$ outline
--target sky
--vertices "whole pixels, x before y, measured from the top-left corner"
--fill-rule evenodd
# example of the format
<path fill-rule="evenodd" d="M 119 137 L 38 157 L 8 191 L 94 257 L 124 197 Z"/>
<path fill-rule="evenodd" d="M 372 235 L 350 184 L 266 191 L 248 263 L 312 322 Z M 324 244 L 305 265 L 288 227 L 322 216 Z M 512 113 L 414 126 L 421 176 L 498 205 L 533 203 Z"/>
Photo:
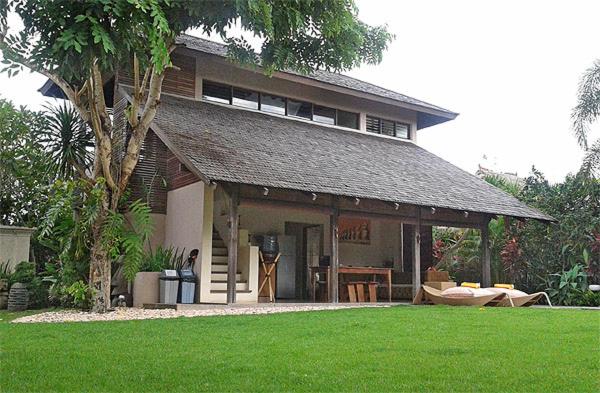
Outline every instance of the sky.
<path fill-rule="evenodd" d="M 365 22 L 374 25 L 386 24 L 395 37 L 379 65 L 363 66 L 346 74 L 461 113 L 456 120 L 421 130 L 418 135 L 418 144 L 465 170 L 474 173 L 479 165 L 496 170 L 527 176 L 534 165 L 552 182 L 558 182 L 579 168 L 583 154 L 571 132 L 570 113 L 576 102 L 577 87 L 582 74 L 600 55 L 600 32 L 598 28 L 600 1 L 504 0 L 500 1 L 436 0 L 358 0 L 359 16 Z M 25 73 L 11 79 L 0 73 L 0 97 L 9 99 L 17 104 L 40 110 L 47 100 L 37 90 L 45 80 L 41 75 Z M 594 125 L 591 139 L 600 137 L 600 125 Z"/>

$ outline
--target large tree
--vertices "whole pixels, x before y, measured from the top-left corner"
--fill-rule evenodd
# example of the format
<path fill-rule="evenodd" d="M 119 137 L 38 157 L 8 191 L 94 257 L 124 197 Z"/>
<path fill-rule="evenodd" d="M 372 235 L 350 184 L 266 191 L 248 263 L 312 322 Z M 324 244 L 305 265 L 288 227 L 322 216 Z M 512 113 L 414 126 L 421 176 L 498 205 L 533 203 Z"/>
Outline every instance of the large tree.
<path fill-rule="evenodd" d="M 584 162 L 582 168 L 584 173 L 592 176 L 597 175 L 600 171 L 600 138 L 590 142 L 589 137 L 591 126 L 600 119 L 600 59 L 597 59 L 591 67 L 586 70 L 580 82 L 578 93 L 578 99 L 577 104 L 572 112 L 573 130 L 580 146 L 585 152 Z"/>
<path fill-rule="evenodd" d="M 178 0 L 0 0 L 0 45 L 8 73 L 13 74 L 25 68 L 44 74 L 61 89 L 95 134 L 95 158 L 93 170 L 84 176 L 90 184 L 105 184 L 100 208 L 92 227 L 94 243 L 91 252 L 90 282 L 98 291 L 95 309 L 103 312 L 109 305 L 111 265 L 103 239 L 103 225 L 110 213 L 116 211 L 139 157 L 141 145 L 158 109 L 165 70 L 171 67 L 170 54 L 176 47 L 176 37 L 191 28 L 201 29 L 205 34 L 219 34 L 228 45 L 231 60 L 260 66 L 268 73 L 281 69 L 292 69 L 304 72 L 319 69 L 343 71 L 363 63 L 378 63 L 391 37 L 385 27 L 372 27 L 358 20 L 358 12 L 352 0 L 234 0 L 212 1 Z M 130 134 L 123 158 L 115 164 L 113 154 L 113 125 L 105 99 L 104 89 L 107 81 L 116 71 L 128 68 L 132 71 L 135 86 L 128 114 Z M 262 40 L 261 53 L 255 53 L 242 35 L 231 35 L 234 26 Z M 9 15 L 18 15 L 24 27 L 18 32 L 10 31 L 7 21 Z"/>

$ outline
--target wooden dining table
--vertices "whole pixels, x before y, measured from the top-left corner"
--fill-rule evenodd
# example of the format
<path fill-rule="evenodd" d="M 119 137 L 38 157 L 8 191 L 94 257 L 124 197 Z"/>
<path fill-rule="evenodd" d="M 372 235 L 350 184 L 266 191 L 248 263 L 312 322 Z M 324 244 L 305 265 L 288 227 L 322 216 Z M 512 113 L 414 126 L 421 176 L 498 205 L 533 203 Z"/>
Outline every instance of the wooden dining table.
<path fill-rule="evenodd" d="M 384 276 L 387 284 L 388 292 L 388 301 L 392 302 L 392 268 L 374 267 L 344 266 L 338 266 L 338 272 L 339 282 L 341 282 L 342 275 L 372 275 L 374 282 L 377 276 Z M 317 273 L 324 273 L 326 276 L 326 281 L 327 301 L 330 301 L 330 280 L 331 270 L 330 266 L 311 266 L 310 268 L 311 282 L 311 289 L 312 301 L 316 302 L 316 295 Z"/>

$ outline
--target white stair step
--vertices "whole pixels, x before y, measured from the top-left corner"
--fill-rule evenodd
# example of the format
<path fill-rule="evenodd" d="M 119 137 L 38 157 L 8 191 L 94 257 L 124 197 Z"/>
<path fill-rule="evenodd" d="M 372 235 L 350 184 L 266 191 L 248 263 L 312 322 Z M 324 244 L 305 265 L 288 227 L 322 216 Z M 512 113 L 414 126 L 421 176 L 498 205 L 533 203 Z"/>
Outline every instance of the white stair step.
<path fill-rule="evenodd" d="M 228 256 L 213 256 L 212 258 L 212 262 L 215 263 L 227 263 L 228 261 Z"/>
<path fill-rule="evenodd" d="M 211 291 L 214 290 L 227 290 L 227 282 L 217 281 L 219 282 L 211 282 Z M 248 284 L 244 282 L 240 282 L 236 283 L 236 290 L 248 290 Z"/>
<path fill-rule="evenodd" d="M 214 247 L 214 244 L 212 250 L 212 255 L 215 256 L 227 256 L 228 254 L 228 249 L 224 247 Z"/>
<path fill-rule="evenodd" d="M 211 280 L 214 281 L 227 281 L 227 272 L 212 272 L 211 276 Z M 236 276 L 236 281 L 241 281 L 241 273 L 237 273 Z"/>
<path fill-rule="evenodd" d="M 211 267 L 211 272 L 216 273 L 220 273 L 225 272 L 225 274 L 228 270 L 228 268 L 227 264 L 212 264 Z"/>

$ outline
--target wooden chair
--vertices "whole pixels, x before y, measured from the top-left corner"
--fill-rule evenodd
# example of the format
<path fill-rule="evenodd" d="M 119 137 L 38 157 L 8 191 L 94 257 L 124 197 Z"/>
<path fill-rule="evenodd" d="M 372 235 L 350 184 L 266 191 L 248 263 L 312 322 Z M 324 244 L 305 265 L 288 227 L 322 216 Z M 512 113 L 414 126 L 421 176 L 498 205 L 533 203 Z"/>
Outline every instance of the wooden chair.
<path fill-rule="evenodd" d="M 377 303 L 377 290 L 378 282 L 374 281 L 368 282 L 359 281 L 357 282 L 348 282 L 347 284 L 348 298 L 350 303 L 354 303 L 358 302 L 361 303 L 365 302 L 365 287 L 368 288 L 368 296 L 369 302 L 373 303 Z"/>

